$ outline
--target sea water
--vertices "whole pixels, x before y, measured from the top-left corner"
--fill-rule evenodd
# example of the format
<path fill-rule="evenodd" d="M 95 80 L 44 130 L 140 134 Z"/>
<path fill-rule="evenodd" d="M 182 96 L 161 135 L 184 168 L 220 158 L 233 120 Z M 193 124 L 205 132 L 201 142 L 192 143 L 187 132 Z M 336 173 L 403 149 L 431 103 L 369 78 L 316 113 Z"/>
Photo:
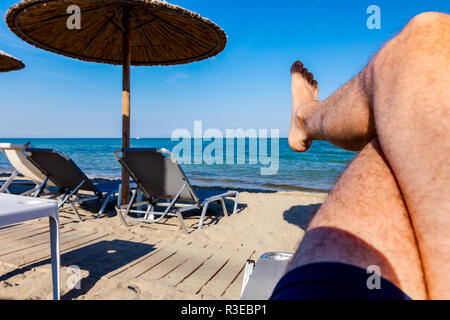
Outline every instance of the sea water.
<path fill-rule="evenodd" d="M 348 165 L 355 157 L 357 153 L 342 150 L 326 142 L 315 141 L 310 149 L 304 153 L 296 153 L 289 147 L 287 138 L 280 138 L 278 142 L 279 146 L 279 167 L 275 175 L 261 175 L 261 164 L 248 164 L 249 160 L 245 164 L 238 164 L 236 160 L 231 164 L 182 164 L 182 167 L 192 184 L 200 186 L 212 186 L 231 188 L 269 190 L 295 190 L 326 191 L 330 190 Z M 121 166 L 112 153 L 121 148 L 121 139 L 107 138 L 64 138 L 58 139 L 0 139 L 0 142 L 23 144 L 30 141 L 33 147 L 48 148 L 65 153 L 91 178 L 120 179 Z M 139 139 L 131 139 L 131 147 L 150 148 L 165 148 L 171 151 L 179 142 L 167 138 L 143 138 Z M 10 172 L 13 168 L 4 155 L 0 153 L 0 172 Z M 237 140 L 234 144 L 235 148 L 234 157 L 236 158 L 244 151 L 248 160 L 249 142 L 247 138 L 245 150 L 237 150 Z M 267 142 L 269 152 L 271 142 L 269 138 Z M 203 149 L 207 146 L 209 142 L 203 142 Z"/>

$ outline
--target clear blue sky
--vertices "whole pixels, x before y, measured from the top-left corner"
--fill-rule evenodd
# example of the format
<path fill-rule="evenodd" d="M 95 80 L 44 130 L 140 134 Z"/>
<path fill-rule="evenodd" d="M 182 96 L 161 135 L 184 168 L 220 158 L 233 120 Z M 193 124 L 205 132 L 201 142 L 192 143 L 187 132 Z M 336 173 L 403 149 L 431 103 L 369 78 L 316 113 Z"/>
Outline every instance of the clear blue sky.
<path fill-rule="evenodd" d="M 246 0 L 174 0 L 170 2 L 199 13 L 221 26 L 229 36 L 227 47 L 219 56 L 205 61 L 180 66 L 160 67 L 132 67 L 132 137 L 168 137 L 175 128 L 193 129 L 193 120 L 203 120 L 205 128 L 249 128 L 264 129 L 280 128 L 281 137 L 288 134 L 291 104 L 289 68 L 296 59 L 301 59 L 314 74 L 319 83 L 321 99 L 325 98 L 361 70 L 376 51 L 402 28 L 412 16 L 425 11 L 450 12 L 450 0 L 409 1 L 345 0 Z M 11 33 L 2 18 L 0 25 L 0 48 L 24 61 L 27 67 L 20 71 L 0 74 L 1 105 L 0 110 L 0 137 L 121 137 L 121 67 L 79 61 L 34 48 Z M 381 30 L 368 30 L 366 8 L 374 3 L 381 8 Z M 3 18 L 7 9 L 19 0 L 1 0 L 0 13 Z"/>

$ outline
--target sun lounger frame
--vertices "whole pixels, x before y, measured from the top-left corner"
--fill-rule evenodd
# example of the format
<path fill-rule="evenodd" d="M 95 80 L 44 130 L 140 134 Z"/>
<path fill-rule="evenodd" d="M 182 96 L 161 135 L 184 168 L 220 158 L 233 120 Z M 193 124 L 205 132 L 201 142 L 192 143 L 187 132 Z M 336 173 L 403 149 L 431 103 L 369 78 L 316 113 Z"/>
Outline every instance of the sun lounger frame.
<path fill-rule="evenodd" d="M 183 212 L 198 209 L 202 209 L 200 220 L 197 229 L 201 229 L 203 225 L 208 207 L 210 203 L 217 202 L 221 203 L 224 215 L 228 217 L 228 213 L 224 199 L 230 197 L 234 197 L 234 208 L 232 214 L 236 214 L 239 200 L 239 192 L 235 191 L 230 191 L 216 195 L 200 200 L 192 186 L 181 168 L 168 149 L 140 148 L 132 149 L 131 147 L 113 152 L 115 156 L 137 185 L 137 189 L 133 191 L 130 201 L 127 205 L 116 206 L 117 213 L 124 225 L 128 226 L 128 221 L 135 221 L 149 223 L 156 223 L 170 216 L 176 216 L 183 231 L 188 233 L 183 217 Z M 177 167 L 183 177 L 184 182 L 181 187 L 173 198 L 157 199 L 153 198 L 150 191 L 146 189 L 139 178 L 119 154 L 132 151 L 149 152 L 159 153 L 168 157 L 175 167 Z M 151 200 L 142 202 L 136 203 L 138 188 Z M 185 189 L 191 196 L 191 203 L 186 203 L 187 199 L 180 199 Z M 130 213 L 135 213 L 143 215 L 143 218 L 134 218 L 129 216 Z M 165 211 L 156 211 L 154 207 L 160 207 L 166 205 Z M 147 210 L 135 210 L 132 208 L 145 206 L 147 204 Z M 167 202 L 160 202 L 161 200 Z"/>
<path fill-rule="evenodd" d="M 8 178 L 3 184 L 0 184 L 0 193 L 11 193 L 9 188 L 12 183 L 19 183 L 19 181 L 15 181 L 16 177 L 20 174 L 29 179 L 35 184 L 34 188 L 23 193 L 20 195 L 27 196 L 36 197 L 44 192 L 47 195 L 52 193 L 46 189 L 48 181 L 45 177 L 40 175 L 40 171 L 34 164 L 27 160 L 26 156 L 24 153 L 25 149 L 30 147 L 30 141 L 26 144 L 0 143 L 0 150 L 7 158 L 14 168 L 14 170 Z"/>
<path fill-rule="evenodd" d="M 46 177 L 45 184 L 50 180 L 59 188 L 59 192 L 60 200 L 59 198 L 58 208 L 62 207 L 66 204 L 70 205 L 76 215 L 81 222 L 83 219 L 75 205 L 74 204 L 97 200 L 101 204 L 100 209 L 97 214 L 96 218 L 100 218 L 111 198 L 119 190 L 111 190 L 104 192 L 99 191 L 96 186 L 73 161 L 67 156 L 61 152 L 59 152 L 49 149 L 27 148 L 25 152 L 27 159 L 37 167 L 42 173 Z M 71 165 L 73 170 L 78 171 L 78 175 L 82 178 L 80 182 L 75 188 L 66 188 L 59 185 L 58 179 L 51 174 L 38 162 L 32 156 L 33 152 L 42 152 L 51 153 L 63 158 L 70 167 Z M 89 191 L 94 192 L 94 195 L 80 193 L 80 192 L 85 184 L 89 187 Z M 39 190 L 37 190 L 35 196 L 39 196 Z"/>

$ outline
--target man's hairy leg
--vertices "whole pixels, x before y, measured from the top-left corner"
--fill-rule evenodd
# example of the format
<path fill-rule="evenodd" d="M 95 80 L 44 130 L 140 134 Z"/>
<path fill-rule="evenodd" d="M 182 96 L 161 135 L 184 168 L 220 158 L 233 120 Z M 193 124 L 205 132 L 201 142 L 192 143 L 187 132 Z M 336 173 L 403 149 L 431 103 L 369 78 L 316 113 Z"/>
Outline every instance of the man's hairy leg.
<path fill-rule="evenodd" d="M 310 144 L 309 140 L 322 139 L 349 150 L 357 150 L 373 137 L 378 136 L 384 154 L 397 180 L 412 220 L 424 269 L 430 298 L 450 298 L 450 238 L 448 234 L 450 227 L 450 167 L 447 162 L 450 157 L 450 141 L 448 134 L 450 127 L 450 15 L 429 12 L 421 14 L 413 18 L 397 37 L 388 42 L 362 72 L 322 103 L 312 100 L 306 103 L 295 97 L 300 94 L 293 94 L 293 118 L 289 144 L 297 151 L 305 151 Z M 307 82 L 308 77 L 293 72 L 293 89 L 297 80 Z"/>
<path fill-rule="evenodd" d="M 297 252 L 289 265 L 289 270 L 293 269 L 302 265 L 319 262 L 339 262 L 358 266 L 365 269 L 372 265 L 379 265 L 382 276 L 393 283 L 413 299 L 427 299 L 421 263 L 409 217 L 396 182 L 379 148 L 378 142 L 374 139 L 357 157 L 341 177 L 325 202 L 320 208 L 308 229 Z"/>
<path fill-rule="evenodd" d="M 413 18 L 402 32 L 387 44 L 374 59 L 374 115 L 380 144 L 399 184 L 411 217 L 416 235 L 423 264 L 430 298 L 435 299 L 450 299 L 450 140 L 449 136 L 450 128 L 450 16 L 438 13 L 426 13 Z"/>

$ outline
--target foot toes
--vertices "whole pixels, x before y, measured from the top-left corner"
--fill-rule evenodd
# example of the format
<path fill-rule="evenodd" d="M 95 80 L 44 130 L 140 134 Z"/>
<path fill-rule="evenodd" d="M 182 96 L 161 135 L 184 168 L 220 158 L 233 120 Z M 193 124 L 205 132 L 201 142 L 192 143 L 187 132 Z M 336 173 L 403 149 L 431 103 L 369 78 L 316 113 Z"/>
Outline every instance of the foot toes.
<path fill-rule="evenodd" d="M 292 73 L 301 73 L 303 69 L 303 63 L 299 61 L 296 61 L 292 66 L 290 71 L 292 75 Z"/>
<path fill-rule="evenodd" d="M 308 72 L 307 76 L 306 80 L 307 78 L 308 83 L 312 85 L 312 83 L 314 79 L 314 77 L 312 73 L 310 72 Z"/>
<path fill-rule="evenodd" d="M 301 75 L 314 89 L 317 88 L 318 84 L 316 80 L 314 80 L 314 75 L 310 72 L 309 72 L 307 68 L 305 68 L 302 62 L 298 61 L 296 61 L 292 66 L 290 72 L 291 70 L 291 74 L 297 73 L 301 74 Z"/>
<path fill-rule="evenodd" d="M 307 68 L 304 68 L 301 73 L 303 78 L 306 79 L 307 79 L 308 73 L 309 73 Z"/>

